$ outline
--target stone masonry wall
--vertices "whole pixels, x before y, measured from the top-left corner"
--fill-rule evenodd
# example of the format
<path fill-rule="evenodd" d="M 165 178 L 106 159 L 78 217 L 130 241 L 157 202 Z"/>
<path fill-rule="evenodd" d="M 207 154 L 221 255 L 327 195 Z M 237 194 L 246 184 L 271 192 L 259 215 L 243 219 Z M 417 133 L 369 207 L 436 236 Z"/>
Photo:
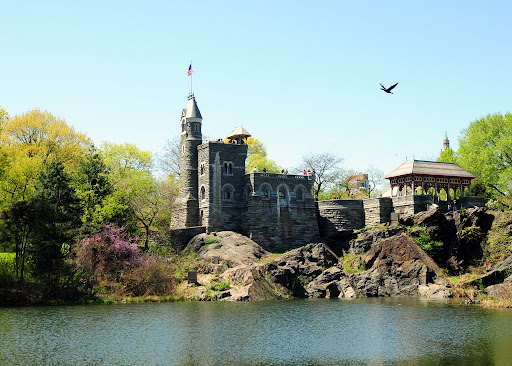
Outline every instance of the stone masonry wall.
<path fill-rule="evenodd" d="M 189 227 L 191 228 L 174 229 L 170 231 L 169 236 L 172 247 L 178 250 L 184 249 L 189 241 L 195 236 L 202 233 L 206 232 L 206 227 Z"/>
<path fill-rule="evenodd" d="M 361 228 L 365 226 L 365 213 L 363 207 L 363 200 L 329 200 L 327 201 L 321 201 L 317 202 L 318 212 L 318 220 L 320 235 L 325 237 L 332 236 L 341 231 L 357 229 Z"/>
<path fill-rule="evenodd" d="M 364 210 L 365 220 L 364 226 L 375 226 L 379 224 L 386 223 L 390 222 L 391 213 L 394 209 L 392 199 L 387 197 L 383 197 L 381 198 L 367 199 L 363 201 L 364 206 Z"/>
<path fill-rule="evenodd" d="M 247 145 L 239 144 L 228 144 L 221 142 L 211 141 L 198 146 L 198 178 L 199 214 L 201 223 L 206 226 L 208 232 L 226 230 L 241 231 L 241 219 L 244 202 L 243 197 L 243 189 L 247 179 L 245 173 L 245 161 L 247 154 Z M 204 187 L 205 195 L 203 199 L 201 191 Z M 228 196 L 226 190 L 230 191 Z"/>
<path fill-rule="evenodd" d="M 244 198 L 245 204 L 242 219 L 242 233 L 256 242 L 266 249 L 271 251 L 295 248 L 317 240 L 319 236 L 315 204 L 311 192 L 313 177 L 298 175 L 290 175 L 263 173 L 252 173 L 245 176 L 248 178 L 244 191 Z"/>
<path fill-rule="evenodd" d="M 407 215 L 412 215 L 419 212 L 428 210 L 432 202 L 429 195 L 411 195 L 409 196 L 392 197 L 393 208 L 395 212 L 402 216 Z"/>

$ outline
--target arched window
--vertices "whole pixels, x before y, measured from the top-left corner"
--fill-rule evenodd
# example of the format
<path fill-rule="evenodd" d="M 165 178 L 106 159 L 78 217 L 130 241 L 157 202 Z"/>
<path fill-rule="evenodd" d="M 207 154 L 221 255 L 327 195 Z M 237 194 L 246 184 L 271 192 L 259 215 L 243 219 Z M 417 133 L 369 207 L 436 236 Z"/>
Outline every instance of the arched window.
<path fill-rule="evenodd" d="M 206 197 L 206 194 L 204 186 L 202 186 L 200 192 L 201 201 L 202 199 L 203 201 Z"/>
<path fill-rule="evenodd" d="M 280 184 L 277 189 L 278 197 L 278 201 L 280 205 L 288 205 L 289 201 L 289 192 L 288 187 L 284 184 Z"/>
<path fill-rule="evenodd" d="M 200 166 L 200 174 L 203 175 L 205 170 L 205 166 L 203 161 Z"/>
<path fill-rule="evenodd" d="M 226 184 L 222 189 L 222 199 L 225 200 L 233 200 L 234 198 L 234 188 L 232 185 L 228 184 Z"/>
<path fill-rule="evenodd" d="M 263 184 L 260 188 L 262 199 L 268 200 L 269 198 L 270 200 L 271 191 L 271 187 L 267 184 Z"/>
<path fill-rule="evenodd" d="M 298 187 L 295 192 L 296 194 L 296 200 L 299 201 L 303 201 L 304 199 L 304 191 L 302 187 Z"/>

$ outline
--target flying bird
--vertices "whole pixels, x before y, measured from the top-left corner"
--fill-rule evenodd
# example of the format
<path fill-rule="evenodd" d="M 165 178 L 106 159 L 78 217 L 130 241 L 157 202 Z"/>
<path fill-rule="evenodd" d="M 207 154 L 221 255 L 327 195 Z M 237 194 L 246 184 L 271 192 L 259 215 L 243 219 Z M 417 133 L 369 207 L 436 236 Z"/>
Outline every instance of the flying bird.
<path fill-rule="evenodd" d="M 381 84 L 380 83 L 381 87 L 381 90 L 386 91 L 384 92 L 394 94 L 390 91 L 394 88 L 399 84 L 397 83 L 393 85 L 388 88 L 386 88 Z"/>

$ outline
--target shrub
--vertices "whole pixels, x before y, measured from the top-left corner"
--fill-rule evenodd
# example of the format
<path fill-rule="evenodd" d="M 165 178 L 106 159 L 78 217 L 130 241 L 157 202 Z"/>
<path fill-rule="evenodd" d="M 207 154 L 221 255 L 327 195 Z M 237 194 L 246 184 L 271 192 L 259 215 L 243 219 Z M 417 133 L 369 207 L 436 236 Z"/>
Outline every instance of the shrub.
<path fill-rule="evenodd" d="M 410 233 L 413 233 L 413 238 L 418 245 L 430 256 L 435 256 L 440 250 L 443 246 L 443 243 L 439 241 L 434 241 L 430 236 L 426 228 L 422 227 L 416 227 L 416 229 Z"/>
<path fill-rule="evenodd" d="M 512 211 L 498 212 L 487 235 L 487 239 L 482 245 L 484 252 L 484 260 L 493 264 L 503 259 L 512 253 Z"/>
<path fill-rule="evenodd" d="M 215 234 L 214 233 L 210 233 L 204 240 L 205 244 L 214 244 L 219 242 L 219 240 Z"/>
<path fill-rule="evenodd" d="M 339 259 L 342 264 L 342 269 L 345 274 L 349 274 L 363 272 L 367 269 L 365 263 L 362 259 L 362 255 L 350 253 L 343 252 L 343 256 Z"/>
<path fill-rule="evenodd" d="M 0 284 L 6 287 L 10 287 L 14 283 L 16 279 L 15 270 L 15 263 L 14 265 L 15 257 L 15 253 L 0 253 Z"/>
<path fill-rule="evenodd" d="M 168 295 L 173 291 L 176 281 L 175 277 L 172 274 L 172 268 L 170 264 L 166 263 L 159 258 L 154 256 L 148 256 L 143 264 L 128 271 L 123 274 L 120 280 L 125 285 L 124 294 L 130 296 Z"/>
<path fill-rule="evenodd" d="M 110 225 L 106 225 L 103 232 L 88 237 L 81 240 L 76 251 L 76 262 L 79 267 L 87 273 L 93 275 L 108 273 L 118 273 L 127 268 L 141 265 L 144 261 L 143 257 L 139 252 L 137 245 L 135 244 L 136 238 L 132 237 L 121 228 L 116 228 Z"/>
<path fill-rule="evenodd" d="M 213 291 L 223 291 L 229 288 L 230 286 L 230 281 L 222 281 L 224 282 L 217 283 L 213 283 L 210 285 L 210 289 Z"/>

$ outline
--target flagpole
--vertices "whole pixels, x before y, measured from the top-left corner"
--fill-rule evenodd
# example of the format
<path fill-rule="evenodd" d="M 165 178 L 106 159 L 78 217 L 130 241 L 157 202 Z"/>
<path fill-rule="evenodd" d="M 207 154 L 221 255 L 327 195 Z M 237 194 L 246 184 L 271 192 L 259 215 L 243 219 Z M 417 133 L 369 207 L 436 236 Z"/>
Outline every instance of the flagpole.
<path fill-rule="evenodd" d="M 191 85 L 190 90 L 190 95 L 193 95 L 193 82 L 192 80 L 193 76 L 193 72 L 190 76 Z M 192 64 L 192 59 L 190 64 L 191 66 Z"/>

